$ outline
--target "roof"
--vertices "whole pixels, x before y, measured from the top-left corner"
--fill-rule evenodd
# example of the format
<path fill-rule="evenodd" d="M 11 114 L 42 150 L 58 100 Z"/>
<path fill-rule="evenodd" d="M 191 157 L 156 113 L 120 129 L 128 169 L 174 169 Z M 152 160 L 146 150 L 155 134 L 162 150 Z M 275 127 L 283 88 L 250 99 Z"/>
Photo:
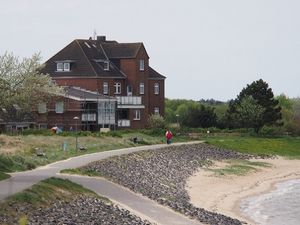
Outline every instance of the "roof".
<path fill-rule="evenodd" d="M 166 77 L 162 75 L 153 69 L 154 68 L 149 67 L 149 78 L 152 79 L 165 79 Z"/>
<path fill-rule="evenodd" d="M 50 74 L 51 77 L 90 77 L 113 78 L 125 79 L 127 76 L 120 69 L 120 59 L 127 59 L 136 58 L 141 50 L 145 52 L 146 56 L 149 57 L 142 42 L 132 43 L 119 43 L 115 41 L 85 39 L 84 39 L 76 39 L 69 44 L 50 59 L 45 62 L 45 66 L 40 72 Z M 71 63 L 71 71 L 57 71 L 57 62 L 67 63 Z M 166 78 L 151 68 L 150 69 L 150 78 L 164 79 Z M 108 62 L 109 64 L 109 69 L 104 69 Z"/>
<path fill-rule="evenodd" d="M 138 52 L 143 45 L 142 43 L 103 43 L 102 45 L 109 58 L 134 58 L 137 56 Z"/>
<path fill-rule="evenodd" d="M 114 97 L 112 97 L 100 94 L 99 93 L 90 91 L 77 87 L 69 86 L 71 87 L 65 87 L 65 92 L 64 97 L 79 101 L 116 101 L 118 100 Z"/>

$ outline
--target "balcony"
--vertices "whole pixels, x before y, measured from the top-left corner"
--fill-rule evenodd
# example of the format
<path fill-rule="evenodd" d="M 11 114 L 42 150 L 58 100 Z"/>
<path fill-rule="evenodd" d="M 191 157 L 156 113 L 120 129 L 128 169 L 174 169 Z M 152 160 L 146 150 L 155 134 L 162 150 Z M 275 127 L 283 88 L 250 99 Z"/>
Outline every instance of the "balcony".
<path fill-rule="evenodd" d="M 130 120 L 127 120 L 123 119 L 125 120 L 118 120 L 118 127 L 130 127 Z"/>
<path fill-rule="evenodd" d="M 142 104 L 142 98 L 139 96 L 117 96 L 117 107 L 120 108 L 139 108 L 141 109 L 146 107 L 143 105 Z"/>

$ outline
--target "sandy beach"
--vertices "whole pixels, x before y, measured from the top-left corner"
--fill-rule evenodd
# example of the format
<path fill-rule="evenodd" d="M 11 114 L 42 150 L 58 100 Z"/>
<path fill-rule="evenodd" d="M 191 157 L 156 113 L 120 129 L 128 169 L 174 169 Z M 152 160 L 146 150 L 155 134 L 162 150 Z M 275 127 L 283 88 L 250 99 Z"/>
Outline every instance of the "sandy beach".
<path fill-rule="evenodd" d="M 256 167 L 257 171 L 248 174 L 243 176 L 232 175 L 216 176 L 215 173 L 210 170 L 205 169 L 201 169 L 188 180 L 186 188 L 191 198 L 191 203 L 196 206 L 212 211 L 224 214 L 248 223 L 249 224 L 256 224 L 240 212 L 240 203 L 242 199 L 271 191 L 276 183 L 287 180 L 298 178 L 300 178 L 300 160 L 290 160 L 279 157 L 275 159 L 270 159 L 250 160 L 264 162 L 271 164 L 271 167 Z M 223 168 L 228 164 L 225 162 L 215 162 L 214 168 Z"/>

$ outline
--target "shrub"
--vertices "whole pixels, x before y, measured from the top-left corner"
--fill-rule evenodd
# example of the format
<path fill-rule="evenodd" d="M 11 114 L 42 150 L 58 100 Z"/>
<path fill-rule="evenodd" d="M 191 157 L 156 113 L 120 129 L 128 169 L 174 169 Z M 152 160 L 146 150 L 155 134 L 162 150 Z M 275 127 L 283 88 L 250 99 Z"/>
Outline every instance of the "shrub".
<path fill-rule="evenodd" d="M 166 127 L 166 123 L 163 117 L 159 115 L 157 115 L 153 114 L 149 116 L 147 123 L 147 127 L 150 129 L 165 129 Z"/>
<path fill-rule="evenodd" d="M 20 133 L 23 135 L 42 135 L 47 136 L 52 135 L 51 131 L 48 129 L 25 129 L 27 130 L 24 130 Z"/>

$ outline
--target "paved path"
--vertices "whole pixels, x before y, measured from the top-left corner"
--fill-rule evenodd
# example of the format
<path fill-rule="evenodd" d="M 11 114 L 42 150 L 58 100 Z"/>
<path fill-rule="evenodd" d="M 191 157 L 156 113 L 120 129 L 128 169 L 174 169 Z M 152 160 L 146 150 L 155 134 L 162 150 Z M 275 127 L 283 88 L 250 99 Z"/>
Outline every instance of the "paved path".
<path fill-rule="evenodd" d="M 123 187 L 106 180 L 102 178 L 86 177 L 80 176 L 60 175 L 57 177 L 66 178 L 76 183 L 80 184 L 102 196 L 109 198 L 113 202 L 130 211 L 134 214 L 150 221 L 159 225 L 200 225 L 201 223 L 183 216 L 182 214 L 177 213 L 170 209 L 166 207 L 162 206 L 155 202 L 139 194 L 137 194 Z"/>
<path fill-rule="evenodd" d="M 30 171 L 11 173 L 11 178 L 0 182 L 0 201 L 11 195 L 30 187 L 34 184 L 40 181 L 53 176 L 63 177 L 67 178 L 88 188 L 99 194 L 108 198 L 126 208 L 132 211 L 136 214 L 151 221 L 158 223 L 156 224 L 171 225 L 195 225 L 200 223 L 189 219 L 138 194 L 132 192 L 122 187 L 104 179 L 84 177 L 80 176 L 60 175 L 59 171 L 63 169 L 80 167 L 90 162 L 100 160 L 112 156 L 126 154 L 133 152 L 154 149 L 160 149 L 166 147 L 166 144 L 145 146 L 115 150 L 84 155 L 75 157 L 47 165 Z M 174 143 L 172 146 L 187 144 L 201 143 L 199 142 L 191 142 L 187 143 Z"/>

